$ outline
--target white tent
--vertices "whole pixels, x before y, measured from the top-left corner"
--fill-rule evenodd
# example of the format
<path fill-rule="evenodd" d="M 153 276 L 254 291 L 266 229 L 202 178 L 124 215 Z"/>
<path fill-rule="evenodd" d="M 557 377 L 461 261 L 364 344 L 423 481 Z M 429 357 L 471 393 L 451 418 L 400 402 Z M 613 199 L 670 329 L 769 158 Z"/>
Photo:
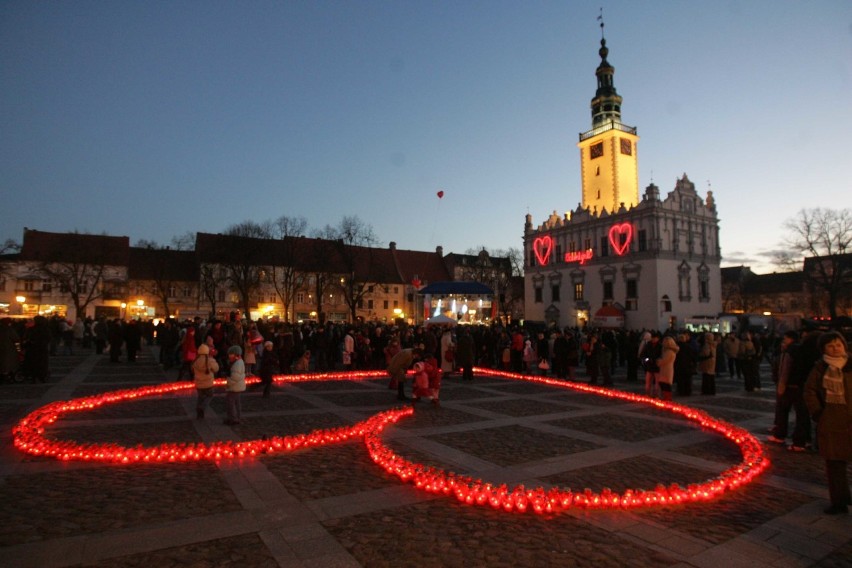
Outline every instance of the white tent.
<path fill-rule="evenodd" d="M 444 315 L 438 315 L 426 320 L 424 323 L 428 326 L 431 325 L 448 325 L 453 326 L 457 324 L 457 320 Z"/>

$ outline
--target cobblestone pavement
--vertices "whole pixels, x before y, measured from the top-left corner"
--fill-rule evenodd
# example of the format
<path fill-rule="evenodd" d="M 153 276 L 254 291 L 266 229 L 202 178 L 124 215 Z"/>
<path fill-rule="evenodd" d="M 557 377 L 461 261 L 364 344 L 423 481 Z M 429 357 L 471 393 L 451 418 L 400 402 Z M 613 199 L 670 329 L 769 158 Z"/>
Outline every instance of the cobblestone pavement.
<path fill-rule="evenodd" d="M 52 378 L 48 384 L 0 384 L 0 566 L 241 566 L 347 567 L 366 566 L 666 566 L 723 567 L 849 566 L 852 561 L 852 517 L 828 517 L 821 512 L 827 504 L 822 459 L 814 453 L 794 453 L 767 444 L 772 467 L 753 484 L 708 503 L 629 511 L 576 511 L 548 517 L 467 507 L 449 498 L 432 496 L 392 478 L 371 461 L 361 440 L 239 462 L 122 466 L 60 461 L 21 454 L 11 446 L 11 426 L 30 411 L 49 402 L 177 379 L 177 370 L 163 372 L 148 349 L 135 364 L 109 362 L 108 357 L 87 353 L 51 358 Z M 740 458 L 736 446 L 689 423 L 646 406 L 527 383 L 480 377 L 467 384 L 454 377 L 445 379 L 440 409 L 426 403 L 385 433 L 385 442 L 407 459 L 492 481 L 612 491 L 674 483 L 697 483 L 714 476 Z M 252 391 L 243 396 L 243 424 L 223 426 L 224 396 L 218 392 L 206 419 L 195 420 L 193 395 L 172 395 L 104 407 L 56 422 L 47 432 L 51 437 L 126 445 L 249 439 L 347 425 L 398 404 L 384 380 L 299 383 L 277 387 L 269 400 Z M 678 400 L 746 428 L 764 440 L 774 412 L 772 390 L 745 394 L 740 383 L 722 376 L 715 397 L 694 396 Z M 616 388 L 640 391 L 616 372 Z"/>

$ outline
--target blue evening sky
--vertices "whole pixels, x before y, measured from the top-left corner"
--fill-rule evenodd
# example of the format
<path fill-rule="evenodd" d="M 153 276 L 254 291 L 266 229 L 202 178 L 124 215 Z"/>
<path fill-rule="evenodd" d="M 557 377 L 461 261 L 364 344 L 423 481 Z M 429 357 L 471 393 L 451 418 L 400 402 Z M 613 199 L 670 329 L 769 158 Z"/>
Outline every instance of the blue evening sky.
<path fill-rule="evenodd" d="M 314 229 L 337 224 L 343 216 L 355 215 L 371 225 L 383 244 L 394 241 L 403 249 L 461 252 L 484 245 L 490 249 L 521 248 L 525 213 L 530 212 L 536 225 L 552 212 L 574 209 L 580 200 L 578 133 L 590 128 L 600 34 L 596 18 L 603 5 L 606 36 L 625 123 L 639 128 L 640 191 L 653 180 L 665 195 L 686 172 L 702 195 L 711 187 L 719 209 L 723 266 L 745 264 L 762 272 L 784 233 L 782 223 L 803 208 L 852 206 L 849 171 L 852 158 L 852 3 L 847 0 L 653 1 L 570 1 L 440 0 L 223 2 L 209 1 L 2 2 L 0 16 L 0 239 L 22 240 L 23 227 L 62 232 L 75 230 L 167 242 L 189 231 L 218 232 L 237 222 L 303 215 Z"/>

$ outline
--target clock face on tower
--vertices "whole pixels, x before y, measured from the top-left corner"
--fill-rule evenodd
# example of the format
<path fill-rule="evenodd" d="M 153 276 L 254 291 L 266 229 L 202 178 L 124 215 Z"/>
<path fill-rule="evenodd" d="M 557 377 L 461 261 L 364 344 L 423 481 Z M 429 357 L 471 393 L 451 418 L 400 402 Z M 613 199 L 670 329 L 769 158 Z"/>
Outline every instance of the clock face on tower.
<path fill-rule="evenodd" d="M 590 158 L 593 159 L 603 156 L 604 150 L 603 146 L 603 142 L 600 142 L 591 146 L 590 147 Z"/>
<path fill-rule="evenodd" d="M 628 139 L 620 138 L 621 153 L 627 155 L 632 155 L 632 142 Z"/>

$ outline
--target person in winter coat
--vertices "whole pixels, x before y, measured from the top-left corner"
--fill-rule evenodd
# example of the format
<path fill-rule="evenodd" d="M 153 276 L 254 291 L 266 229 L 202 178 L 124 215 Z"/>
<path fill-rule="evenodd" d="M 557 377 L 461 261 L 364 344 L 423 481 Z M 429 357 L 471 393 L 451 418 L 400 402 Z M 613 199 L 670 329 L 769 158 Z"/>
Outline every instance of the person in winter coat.
<path fill-rule="evenodd" d="M 678 395 L 683 396 L 690 396 L 692 393 L 692 377 L 696 371 L 697 359 L 697 354 L 692 345 L 688 333 L 681 333 L 676 342 L 679 349 L 676 356 L 674 371 L 674 380 Z"/>
<path fill-rule="evenodd" d="M 197 395 L 197 402 L 196 407 L 198 419 L 203 419 L 206 411 L 213 396 L 214 382 L 214 378 L 219 369 L 219 365 L 215 358 L 210 356 L 210 350 L 206 343 L 197 348 L 197 355 L 191 366 L 192 373 Z"/>
<path fill-rule="evenodd" d="M 674 338 L 670 336 L 666 336 L 662 341 L 662 349 L 661 356 L 655 361 L 659 370 L 657 376 L 662 400 L 672 401 L 672 386 L 674 378 L 674 367 L 676 358 L 679 348 Z"/>
<path fill-rule="evenodd" d="M 702 377 L 701 392 L 702 395 L 716 395 L 715 381 L 717 357 L 717 346 L 715 334 L 711 332 L 708 332 L 703 335 L 703 341 L 698 356 L 698 367 Z"/>
<path fill-rule="evenodd" d="M 196 329 L 192 326 L 188 326 L 180 347 L 182 365 L 179 371 L 177 380 L 180 381 L 185 374 L 191 377 L 193 377 L 192 364 L 197 356 L 196 335 Z"/>
<path fill-rule="evenodd" d="M 455 363 L 455 344 L 453 340 L 453 334 L 451 329 L 447 326 L 444 330 L 440 338 L 440 363 L 442 372 L 447 376 L 453 372 Z"/>
<path fill-rule="evenodd" d="M 804 401 L 804 384 L 815 360 L 805 361 L 808 350 L 802 348 L 797 331 L 786 331 L 781 340 L 779 352 L 772 364 L 772 374 L 776 389 L 776 402 L 774 426 L 768 442 L 785 445 L 789 427 L 789 413 L 792 408 L 795 413 L 795 426 L 792 437 L 794 442 L 788 449 L 792 451 L 806 451 L 806 447 L 810 440 L 811 426 L 808 411 Z M 802 372 L 806 365 L 807 370 Z"/>
<path fill-rule="evenodd" d="M 661 337 L 660 332 L 650 332 L 646 342 L 640 343 L 640 364 L 644 367 L 645 373 L 645 392 L 646 396 L 657 398 L 659 395 L 659 383 L 658 379 L 659 371 L 657 360 L 661 357 L 662 353 Z"/>
<path fill-rule="evenodd" d="M 458 333 L 457 344 L 455 352 L 455 363 L 462 373 L 462 380 L 469 381 L 473 379 L 473 368 L 475 356 L 475 343 L 473 338 L 470 333 L 466 328 L 462 328 Z"/>
<path fill-rule="evenodd" d="M 269 398 L 274 375 L 279 372 L 280 365 L 277 352 L 274 348 L 274 343 L 271 341 L 266 341 L 263 345 L 264 350 L 262 351 L 259 373 L 261 380 L 263 388 L 262 398 Z M 308 351 L 308 358 L 310 358 L 310 352 Z"/>
<path fill-rule="evenodd" d="M 405 394 L 404 389 L 405 376 L 408 369 L 417 361 L 421 358 L 423 352 L 418 348 L 407 348 L 400 351 L 392 358 L 390 364 L 388 365 L 387 372 L 391 379 L 389 385 L 390 390 L 396 388 L 398 392 L 397 396 L 398 400 L 408 400 Z"/>
<path fill-rule="evenodd" d="M 839 332 L 828 332 L 819 337 L 818 343 L 823 359 L 817 361 L 809 375 L 805 387 L 804 398 L 809 411 L 817 426 L 817 437 L 820 454 L 825 458 L 830 500 L 831 504 L 824 512 L 831 515 L 848 513 L 848 508 L 852 503 L 847 475 L 847 464 L 852 458 L 852 366 L 849 359 L 847 342 Z"/>
<path fill-rule="evenodd" d="M 16 331 L 12 324 L 12 318 L 3 318 L 0 322 L 0 378 L 12 378 L 18 367 L 18 344 L 20 340 Z"/>
<path fill-rule="evenodd" d="M 226 399 L 227 417 L 224 423 L 228 425 L 235 425 L 240 424 L 241 416 L 240 394 L 246 390 L 245 373 L 245 366 L 242 360 L 242 348 L 238 345 L 232 345 L 228 350 L 228 357 L 230 365 L 230 373 L 227 378 L 226 393 Z"/>
<path fill-rule="evenodd" d="M 731 379 L 738 378 L 738 379 L 742 378 L 742 371 L 738 364 L 739 344 L 739 340 L 734 333 L 728 333 L 721 344 L 728 363 L 728 372 Z"/>

